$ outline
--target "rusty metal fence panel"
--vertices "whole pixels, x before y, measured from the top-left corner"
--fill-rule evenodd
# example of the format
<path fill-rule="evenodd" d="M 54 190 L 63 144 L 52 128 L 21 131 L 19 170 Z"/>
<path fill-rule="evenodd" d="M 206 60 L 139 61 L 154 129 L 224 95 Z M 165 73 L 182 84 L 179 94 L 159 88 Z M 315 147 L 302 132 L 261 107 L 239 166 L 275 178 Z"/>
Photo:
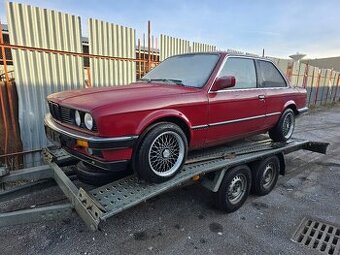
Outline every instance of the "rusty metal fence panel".
<path fill-rule="evenodd" d="M 216 46 L 208 44 L 203 43 L 193 42 L 191 48 L 191 52 L 211 52 L 216 51 Z"/>
<path fill-rule="evenodd" d="M 89 48 L 90 54 L 123 58 L 135 59 L 136 49 L 136 42 L 135 29 L 130 28 L 94 19 L 88 19 L 89 37 Z M 98 58 L 91 58 L 90 61 L 92 86 L 97 87 L 128 84 L 136 80 L 136 64 L 134 61 L 102 59 Z"/>
<path fill-rule="evenodd" d="M 47 108 L 45 101 L 46 96 L 54 92 L 84 87 L 84 72 L 83 61 L 81 57 L 20 49 L 12 49 L 13 58 L 17 88 L 19 100 L 19 117 L 20 129 L 23 146 L 23 150 L 31 150 L 46 147 L 47 143 L 44 130 L 43 121 Z M 11 2 L 7 4 L 7 17 L 11 44 L 23 46 L 34 47 L 46 49 L 68 51 L 82 53 L 80 17 L 59 12 Z M 33 166 L 39 164 L 40 160 L 40 156 L 38 153 L 34 155 L 26 156 L 25 161 L 25 166 Z"/>
<path fill-rule="evenodd" d="M 190 43 L 188 40 L 184 40 L 161 34 L 160 37 L 160 61 L 162 61 L 167 58 L 174 55 L 188 53 L 190 52 Z"/>

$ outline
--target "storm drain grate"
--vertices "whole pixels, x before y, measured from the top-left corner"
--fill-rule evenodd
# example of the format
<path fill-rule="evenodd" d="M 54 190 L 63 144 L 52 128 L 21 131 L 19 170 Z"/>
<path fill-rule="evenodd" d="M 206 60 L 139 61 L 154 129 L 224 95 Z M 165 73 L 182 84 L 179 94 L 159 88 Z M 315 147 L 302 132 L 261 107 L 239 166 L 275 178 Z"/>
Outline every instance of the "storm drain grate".
<path fill-rule="evenodd" d="M 340 227 L 333 224 L 329 223 L 323 221 L 304 218 L 295 232 L 292 237 L 292 241 L 299 243 L 308 247 L 319 251 L 324 254 L 335 255 L 340 255 Z"/>

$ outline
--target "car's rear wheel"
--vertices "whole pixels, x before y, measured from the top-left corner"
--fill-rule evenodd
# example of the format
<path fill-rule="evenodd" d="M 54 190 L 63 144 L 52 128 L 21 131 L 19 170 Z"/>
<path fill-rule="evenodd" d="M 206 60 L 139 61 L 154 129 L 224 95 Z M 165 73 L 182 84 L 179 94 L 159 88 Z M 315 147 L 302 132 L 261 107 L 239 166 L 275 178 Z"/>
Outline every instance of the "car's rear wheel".
<path fill-rule="evenodd" d="M 166 122 L 162 122 L 157 125 L 147 132 L 136 151 L 135 161 L 133 165 L 137 173 L 144 179 L 150 182 L 154 182 L 159 183 L 168 180 L 177 174 L 184 164 L 187 155 L 188 145 L 187 138 L 186 136 L 180 127 L 172 123 Z"/>
<path fill-rule="evenodd" d="M 269 135 L 272 140 L 278 142 L 284 142 L 288 140 L 292 137 L 294 131 L 295 125 L 295 114 L 293 110 L 289 108 L 284 111 L 284 112 L 281 116 L 277 124 L 274 128 L 269 131 Z"/>

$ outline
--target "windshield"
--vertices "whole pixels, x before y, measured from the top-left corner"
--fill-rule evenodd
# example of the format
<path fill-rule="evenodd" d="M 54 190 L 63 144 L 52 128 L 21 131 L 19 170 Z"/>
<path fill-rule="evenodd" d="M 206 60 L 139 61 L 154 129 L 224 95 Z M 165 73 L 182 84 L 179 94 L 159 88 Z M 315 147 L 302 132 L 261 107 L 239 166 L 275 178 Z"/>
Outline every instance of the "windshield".
<path fill-rule="evenodd" d="M 154 81 L 173 82 L 171 83 L 182 85 L 194 87 L 202 87 L 206 83 L 216 64 L 219 58 L 219 54 L 188 54 L 184 55 L 180 55 L 168 58 L 162 62 L 140 80 L 150 82 Z"/>

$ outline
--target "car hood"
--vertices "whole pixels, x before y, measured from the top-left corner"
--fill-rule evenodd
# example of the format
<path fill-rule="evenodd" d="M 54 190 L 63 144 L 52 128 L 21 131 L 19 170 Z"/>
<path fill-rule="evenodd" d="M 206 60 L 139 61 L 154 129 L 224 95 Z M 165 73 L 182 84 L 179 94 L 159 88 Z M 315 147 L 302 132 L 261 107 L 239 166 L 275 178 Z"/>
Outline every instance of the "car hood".
<path fill-rule="evenodd" d="M 68 107 L 85 111 L 92 111 L 97 108 L 113 104 L 117 105 L 131 101 L 132 102 L 144 102 L 153 98 L 166 97 L 179 94 L 197 92 L 199 88 L 187 87 L 175 84 L 153 83 L 133 83 L 133 84 L 122 86 L 99 88 L 92 88 L 66 91 L 55 93 L 47 97 L 47 99 L 54 102 L 62 105 Z"/>

